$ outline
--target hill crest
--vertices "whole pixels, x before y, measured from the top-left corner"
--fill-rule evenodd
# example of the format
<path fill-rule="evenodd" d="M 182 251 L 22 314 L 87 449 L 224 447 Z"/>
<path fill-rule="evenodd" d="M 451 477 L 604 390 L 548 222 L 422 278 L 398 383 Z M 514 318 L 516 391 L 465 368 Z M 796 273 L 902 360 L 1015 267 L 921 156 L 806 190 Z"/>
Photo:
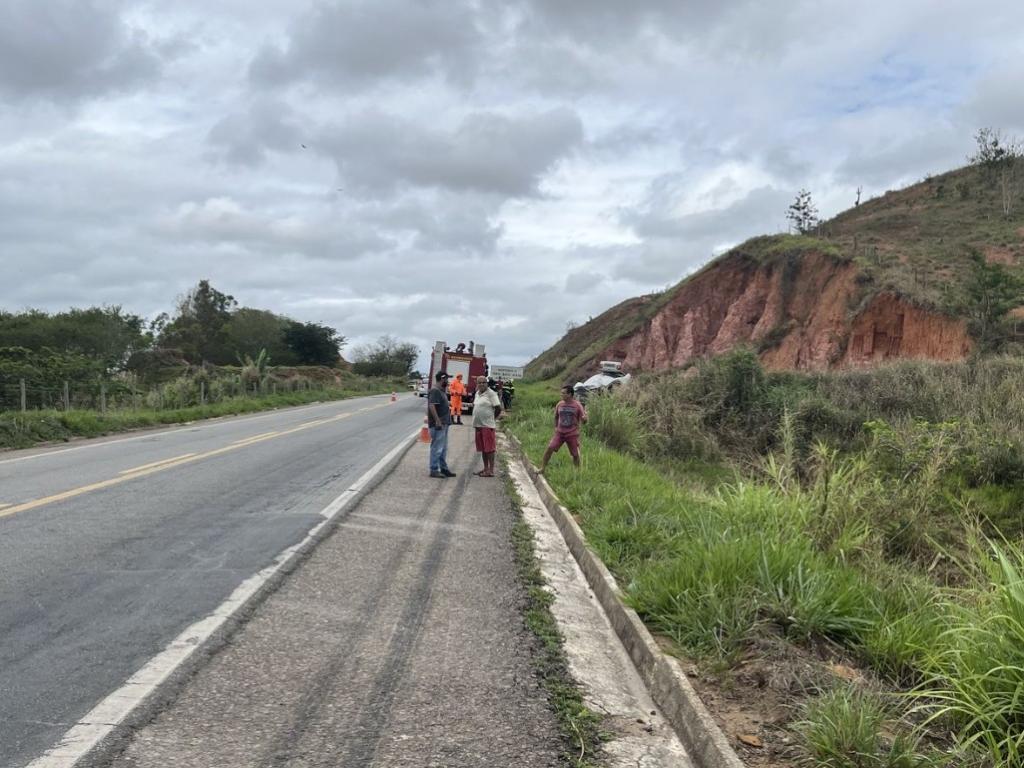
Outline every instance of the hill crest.
<path fill-rule="evenodd" d="M 621 360 L 628 370 L 641 371 L 680 367 L 695 359 L 719 353 L 741 344 L 754 347 L 768 368 L 813 370 L 871 365 L 897 358 L 964 359 L 975 347 L 965 318 L 952 314 L 944 300 L 949 288 L 966 278 L 974 251 L 1017 272 L 1024 257 L 1024 200 L 1005 216 L 997 187 L 982 169 L 971 165 L 868 200 L 819 225 L 815 235 L 758 236 L 738 245 L 663 293 L 629 299 L 576 328 L 528 364 L 526 373 L 533 378 L 576 378 L 593 369 L 601 359 Z"/>

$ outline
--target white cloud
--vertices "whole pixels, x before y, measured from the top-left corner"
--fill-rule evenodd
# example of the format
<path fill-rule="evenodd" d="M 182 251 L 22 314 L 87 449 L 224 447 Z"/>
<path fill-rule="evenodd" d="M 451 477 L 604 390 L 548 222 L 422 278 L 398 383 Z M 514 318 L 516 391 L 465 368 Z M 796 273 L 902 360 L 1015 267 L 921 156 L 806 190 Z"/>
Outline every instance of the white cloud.
<path fill-rule="evenodd" d="M 119 13 L 117 5 L 96 0 L 6 0 L 0 7 L 0 92 L 11 98 L 36 98 L 72 102 L 90 95 L 140 86 L 159 75 L 161 63 L 160 51 L 173 51 L 155 43 L 146 32 L 128 24 Z"/>
<path fill-rule="evenodd" d="M 318 147 L 335 161 L 343 180 L 370 194 L 388 193 L 404 184 L 421 187 L 439 187 L 512 197 L 538 195 L 541 177 L 582 140 L 582 124 L 576 113 L 564 107 L 542 112 L 511 116 L 493 112 L 473 112 L 467 115 L 451 131 L 424 126 L 420 121 L 379 112 L 362 113 L 338 125 L 321 129 Z"/>
<path fill-rule="evenodd" d="M 284 84 L 313 78 L 332 85 L 354 82 L 369 83 L 382 76 L 403 76 L 417 78 L 439 72 L 454 81 L 463 82 L 473 78 L 482 41 L 477 25 L 475 4 L 454 0 L 357 0 L 342 3 L 319 3 L 293 22 L 285 45 L 265 45 L 252 62 L 251 75 L 255 82 L 263 84 Z"/>
<path fill-rule="evenodd" d="M 444 0 L 221 0 L 129 3 L 125 0 L 6 0 L 0 7 L 0 308 L 118 303 L 146 315 L 170 309 L 175 297 L 204 276 L 245 303 L 335 325 L 356 344 L 386 332 L 427 344 L 439 337 L 487 341 L 496 362 L 523 362 L 577 323 L 625 298 L 671 284 L 729 244 L 785 227 L 784 211 L 798 187 L 808 187 L 826 217 L 851 202 L 857 185 L 870 195 L 962 163 L 981 125 L 1024 135 L 1021 99 L 1024 4 L 998 0 L 984 7 L 955 0 L 936 13 L 928 0 L 846 2 L 614 0 L 583 2 Z"/>

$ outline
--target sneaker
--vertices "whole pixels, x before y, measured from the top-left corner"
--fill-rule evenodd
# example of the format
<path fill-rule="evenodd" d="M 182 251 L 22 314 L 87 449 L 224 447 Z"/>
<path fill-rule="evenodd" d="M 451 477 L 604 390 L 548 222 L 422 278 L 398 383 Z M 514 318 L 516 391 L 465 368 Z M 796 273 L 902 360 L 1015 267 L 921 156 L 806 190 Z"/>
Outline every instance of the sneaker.
<path fill-rule="evenodd" d="M 433 478 L 440 478 L 444 479 L 448 477 L 449 476 L 440 472 L 430 472 L 430 477 Z"/>
<path fill-rule="evenodd" d="M 447 477 L 456 477 L 456 473 L 452 472 L 451 471 L 447 469 L 442 469 L 441 472 L 442 476 Z"/>

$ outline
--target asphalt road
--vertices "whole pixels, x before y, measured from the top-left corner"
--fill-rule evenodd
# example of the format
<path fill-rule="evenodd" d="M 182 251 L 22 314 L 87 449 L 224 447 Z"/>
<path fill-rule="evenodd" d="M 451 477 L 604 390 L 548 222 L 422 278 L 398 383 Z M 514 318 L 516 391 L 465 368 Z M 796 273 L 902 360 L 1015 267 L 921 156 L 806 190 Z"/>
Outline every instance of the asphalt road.
<path fill-rule="evenodd" d="M 214 610 L 242 581 L 270 563 L 285 548 L 299 542 L 321 518 L 320 511 L 422 422 L 423 401 L 404 393 L 392 404 L 387 396 L 363 398 L 192 425 L 48 449 L 0 454 L 0 768 L 20 768 L 52 746 L 73 723 L 193 622 Z"/>
<path fill-rule="evenodd" d="M 480 466 L 470 427 L 452 428 L 448 460 L 459 476 L 437 481 L 425 477 L 428 445 L 415 444 L 390 474 L 343 516 L 336 527 L 210 660 L 201 667 L 168 706 L 131 734 L 123 751 L 101 768 L 506 768 L 549 768 L 565 765 L 560 757 L 565 745 L 533 663 L 538 644 L 522 619 L 524 592 L 517 578 L 511 533 L 516 516 L 500 478 L 477 478 L 469 471 Z"/>

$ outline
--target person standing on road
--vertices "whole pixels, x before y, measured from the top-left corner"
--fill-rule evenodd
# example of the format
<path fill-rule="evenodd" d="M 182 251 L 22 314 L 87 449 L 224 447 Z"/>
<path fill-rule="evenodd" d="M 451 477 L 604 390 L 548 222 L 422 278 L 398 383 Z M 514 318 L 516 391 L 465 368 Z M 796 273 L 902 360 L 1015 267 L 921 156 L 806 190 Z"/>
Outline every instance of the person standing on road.
<path fill-rule="evenodd" d="M 579 447 L 580 425 L 587 422 L 586 411 L 580 402 L 576 400 L 573 387 L 567 384 L 561 388 L 562 398 L 555 406 L 554 415 L 555 432 L 545 452 L 539 472 L 544 472 L 552 455 L 559 450 L 562 444 L 566 444 L 576 469 L 580 469 L 580 454 Z"/>
<path fill-rule="evenodd" d="M 475 441 L 477 451 L 481 453 L 483 461 L 483 470 L 473 473 L 480 477 L 495 477 L 496 433 L 497 419 L 501 417 L 502 408 L 497 393 L 489 389 L 486 376 L 477 376 L 476 381 L 476 393 L 473 405 L 473 425 L 475 429 Z"/>
<path fill-rule="evenodd" d="M 429 431 L 431 440 L 429 455 L 430 477 L 439 478 L 455 477 L 455 473 L 451 472 L 448 467 L 446 461 L 448 430 L 451 419 L 450 404 L 445 389 L 449 377 L 446 372 L 441 371 L 436 374 L 434 387 L 429 391 L 427 399 L 427 414 Z"/>
<path fill-rule="evenodd" d="M 466 388 L 462 378 L 462 374 L 460 372 L 449 385 L 449 389 L 451 408 L 451 420 L 453 424 L 462 425 L 461 416 L 463 396 L 466 394 Z"/>

